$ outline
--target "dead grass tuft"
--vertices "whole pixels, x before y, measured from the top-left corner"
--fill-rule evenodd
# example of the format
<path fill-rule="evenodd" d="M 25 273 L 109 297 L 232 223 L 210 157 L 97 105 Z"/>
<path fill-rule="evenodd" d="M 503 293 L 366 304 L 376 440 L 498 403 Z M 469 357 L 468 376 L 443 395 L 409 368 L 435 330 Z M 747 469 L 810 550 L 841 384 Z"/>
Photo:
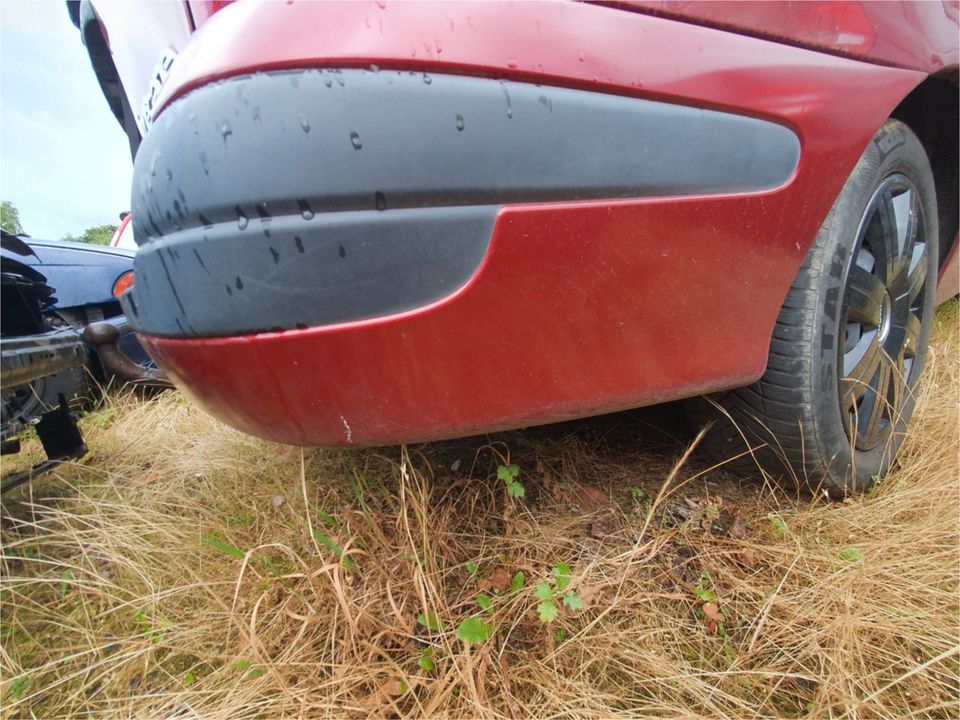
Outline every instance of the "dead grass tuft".
<path fill-rule="evenodd" d="M 117 395 L 84 422 L 92 454 L 4 497 L 0 636 L 4 716 L 252 717 L 391 716 L 506 717 L 600 716 L 807 717 L 958 717 L 958 521 L 960 517 L 958 316 L 956 301 L 941 310 L 919 408 L 899 466 L 872 494 L 837 503 L 800 498 L 705 470 L 662 409 L 470 440 L 379 451 L 302 450 L 249 439 L 209 419 L 174 392 L 147 401 Z M 560 562 L 571 567 L 569 587 L 586 605 L 547 624 L 538 620 L 536 584 L 551 581 Z M 482 618 L 494 631 L 486 642 L 470 646 L 457 639 L 457 626 L 468 617 Z M 517 463 L 527 496 L 511 500 L 496 475 L 498 464 Z M 476 603 L 481 592 L 493 599 L 490 614 Z M 518 571 L 526 577 L 521 590 L 509 588 Z"/>

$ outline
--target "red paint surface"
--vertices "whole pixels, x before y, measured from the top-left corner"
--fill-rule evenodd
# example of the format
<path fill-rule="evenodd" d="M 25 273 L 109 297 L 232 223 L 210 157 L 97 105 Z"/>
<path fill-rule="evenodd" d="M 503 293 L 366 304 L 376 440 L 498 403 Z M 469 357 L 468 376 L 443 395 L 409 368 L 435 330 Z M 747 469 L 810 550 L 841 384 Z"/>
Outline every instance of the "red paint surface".
<path fill-rule="evenodd" d="M 777 0 L 626 0 L 613 4 L 625 8 L 679 18 L 737 32 L 741 32 L 881 63 L 933 73 L 960 61 L 958 46 L 958 5 L 957 0 L 908 2 L 895 1 L 811 0 L 792 2 Z"/>
<path fill-rule="evenodd" d="M 110 247 L 119 247 L 121 240 L 131 223 L 132 219 L 132 214 L 128 213 L 122 219 L 113 236 L 110 242 Z"/>
<path fill-rule="evenodd" d="M 850 66 L 837 58 L 671 20 L 602 6 L 564 2 L 396 2 L 382 0 L 367 2 L 242 2 L 229 4 L 207 20 L 180 55 L 160 95 L 159 108 L 190 89 L 218 79 L 256 71 L 311 67 L 380 67 L 474 74 L 654 97 L 663 95 L 699 104 L 775 113 L 787 103 L 803 102 L 824 75 Z M 759 97 L 747 94 L 761 86 L 766 94 Z"/>
<path fill-rule="evenodd" d="M 430 439 L 537 423 L 663 401 L 751 382 L 763 372 L 775 315 L 819 225 L 869 139 L 899 101 L 925 76 L 919 72 L 877 66 L 646 15 L 581 4 L 501 3 L 327 5 L 298 3 L 233 4 L 210 18 L 181 56 L 166 88 L 167 98 L 212 79 L 268 68 L 378 65 L 518 78 L 739 111 L 785 123 L 800 135 L 803 154 L 795 177 L 784 188 L 750 196 L 659 199 L 510 206 L 501 210 L 484 265 L 463 289 L 434 305 L 389 318 L 281 333 L 214 339 L 142 338 L 152 356 L 208 411 L 243 430 L 277 441 L 311 444 L 379 444 Z"/>
<path fill-rule="evenodd" d="M 743 302 L 749 296 L 779 295 L 783 277 L 783 230 L 777 217 L 785 199 L 781 196 L 507 207 L 500 212 L 489 255 L 477 275 L 459 293 L 430 307 L 386 319 L 239 338 L 192 340 L 144 338 L 153 357 L 205 406 L 242 429 L 277 440 L 324 444 L 346 442 L 348 424 L 352 443 L 372 444 L 425 439 L 539 422 L 631 406 L 749 381 L 763 370 L 768 340 L 756 328 L 769 328 L 777 309 L 768 302 Z M 762 222 L 746 224 L 739 218 L 761 216 Z"/>
<path fill-rule="evenodd" d="M 940 269 L 935 300 L 937 305 L 955 296 L 960 294 L 960 254 L 958 254 L 958 246 L 960 246 L 960 234 L 955 239 Z"/>
<path fill-rule="evenodd" d="M 208 19 L 228 5 L 235 1 L 233 0 L 186 0 L 186 4 L 194 27 L 194 30 L 204 24 Z"/>

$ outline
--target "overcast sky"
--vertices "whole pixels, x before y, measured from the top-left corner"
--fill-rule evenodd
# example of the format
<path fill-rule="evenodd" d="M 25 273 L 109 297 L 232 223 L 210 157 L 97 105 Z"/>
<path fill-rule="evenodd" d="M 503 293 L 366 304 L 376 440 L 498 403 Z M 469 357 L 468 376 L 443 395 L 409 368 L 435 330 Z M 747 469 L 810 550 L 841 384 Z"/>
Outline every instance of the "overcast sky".
<path fill-rule="evenodd" d="M 12 201 L 18 207 L 24 231 L 36 238 L 58 239 L 96 225 L 117 224 L 119 213 L 129 209 L 132 166 L 126 137 L 110 111 L 97 82 L 78 31 L 71 23 L 63 0 L 0 0 L 0 199 Z"/>

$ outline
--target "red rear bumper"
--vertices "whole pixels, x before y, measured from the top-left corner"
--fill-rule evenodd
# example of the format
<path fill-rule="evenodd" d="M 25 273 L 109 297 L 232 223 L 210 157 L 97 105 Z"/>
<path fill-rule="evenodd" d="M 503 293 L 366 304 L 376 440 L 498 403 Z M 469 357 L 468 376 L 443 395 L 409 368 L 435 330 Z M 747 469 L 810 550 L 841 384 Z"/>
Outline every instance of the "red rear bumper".
<path fill-rule="evenodd" d="M 310 329 L 227 338 L 183 339 L 143 337 L 150 352 L 177 384 L 217 415 L 240 429 L 275 440 L 308 444 L 381 444 L 438 438 L 539 423 L 659 402 L 750 382 L 762 373 L 778 299 L 790 271 L 777 252 L 764 252 L 765 238 L 780 235 L 776 215 L 762 212 L 771 197 L 652 202 L 594 203 L 506 208 L 500 211 L 489 252 L 478 274 L 456 294 L 431 306 L 387 318 Z M 747 227 L 740 217 L 766 218 Z M 798 258 L 802 252 L 793 246 L 786 253 Z"/>
<path fill-rule="evenodd" d="M 586 5 L 518 4 L 393 5 L 238 4 L 210 19 L 178 62 L 166 101 L 214 79 L 270 68 L 379 66 L 524 79 L 723 110 L 768 119 L 795 129 L 803 149 L 794 177 L 777 189 L 739 194 L 503 205 L 481 266 L 462 288 L 432 304 L 389 316 L 325 326 L 231 337 L 141 337 L 151 354 L 181 388 L 212 413 L 242 430 L 278 441 L 307 444 L 385 444 L 447 437 L 552 421 L 659 402 L 749 383 L 764 371 L 772 327 L 784 295 L 825 214 L 866 143 L 899 100 L 923 77 L 919 73 L 875 66 L 667 20 Z"/>

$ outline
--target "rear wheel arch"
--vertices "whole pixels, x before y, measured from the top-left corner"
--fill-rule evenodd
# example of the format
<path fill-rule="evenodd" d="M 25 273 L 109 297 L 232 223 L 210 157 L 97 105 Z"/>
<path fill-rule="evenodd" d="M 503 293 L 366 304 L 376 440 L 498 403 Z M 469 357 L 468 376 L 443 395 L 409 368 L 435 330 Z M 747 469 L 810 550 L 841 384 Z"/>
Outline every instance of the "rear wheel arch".
<path fill-rule="evenodd" d="M 938 237 L 935 186 L 926 151 L 914 133 L 900 121 L 890 119 L 876 133 L 827 216 L 790 289 L 775 326 L 768 366 L 762 378 L 752 385 L 688 403 L 691 418 L 697 427 L 713 420 L 715 427 L 702 443 L 706 450 L 735 469 L 752 474 L 758 465 L 773 476 L 788 477 L 814 491 L 824 490 L 834 498 L 869 487 L 890 468 L 901 443 L 916 400 L 914 391 L 922 369 L 932 318 Z"/>
<path fill-rule="evenodd" d="M 957 90 L 960 79 L 960 68 L 952 65 L 928 77 L 909 93 L 891 113 L 891 117 L 905 123 L 919 139 L 929 159 L 935 183 L 938 212 L 939 236 L 938 240 L 940 265 L 944 263 L 960 229 L 960 168 L 957 161 L 960 150 L 957 128 L 960 124 L 960 95 Z"/>

